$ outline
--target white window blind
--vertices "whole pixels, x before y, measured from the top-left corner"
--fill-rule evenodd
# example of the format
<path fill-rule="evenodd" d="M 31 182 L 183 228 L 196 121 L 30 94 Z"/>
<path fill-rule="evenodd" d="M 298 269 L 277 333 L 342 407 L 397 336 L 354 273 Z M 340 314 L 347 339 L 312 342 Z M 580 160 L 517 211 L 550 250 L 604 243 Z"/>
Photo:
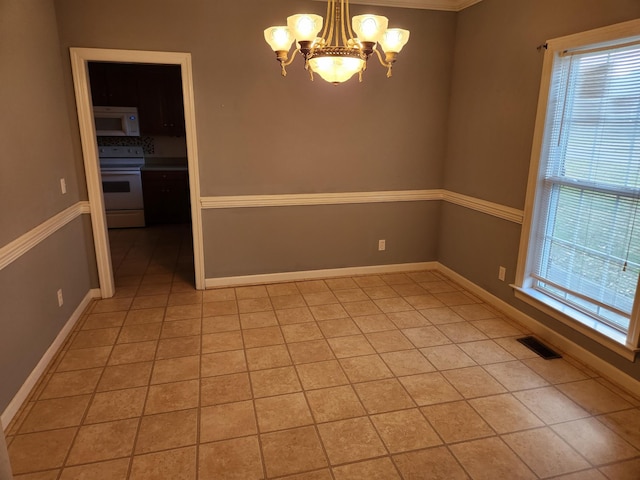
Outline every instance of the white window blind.
<path fill-rule="evenodd" d="M 638 283 L 640 265 L 640 40 L 627 38 L 616 45 L 596 45 L 580 50 L 558 53 L 553 66 L 541 160 L 541 181 L 533 227 L 535 233 L 533 269 L 531 273 L 534 288 L 626 334 Z"/>

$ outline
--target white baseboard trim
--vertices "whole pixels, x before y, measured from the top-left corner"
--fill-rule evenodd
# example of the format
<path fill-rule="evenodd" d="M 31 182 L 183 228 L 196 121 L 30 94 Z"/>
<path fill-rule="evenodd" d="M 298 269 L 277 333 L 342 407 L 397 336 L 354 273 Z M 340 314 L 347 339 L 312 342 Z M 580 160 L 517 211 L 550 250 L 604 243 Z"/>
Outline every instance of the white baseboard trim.
<path fill-rule="evenodd" d="M 597 356 L 526 314 L 517 309 L 444 265 L 437 263 L 436 269 L 456 282 L 486 302 L 503 312 L 510 318 L 519 323 L 546 342 L 566 353 L 637 396 L 640 396 L 640 382 Z"/>
<path fill-rule="evenodd" d="M 436 268 L 437 262 L 419 262 L 413 263 L 352 267 L 330 269 L 288 272 L 229 277 L 211 278 L 205 280 L 205 284 L 208 289 L 213 288 L 237 286 L 281 282 L 300 281 L 325 278 L 378 274 L 404 272 L 426 270 L 432 270 Z"/>
<path fill-rule="evenodd" d="M 87 293 L 57 336 L 19 390 L 13 398 L 0 417 L 2 425 L 6 428 L 19 410 L 47 368 L 86 309 L 93 298 L 100 298 L 101 294 L 100 289 L 91 289 Z"/>
<path fill-rule="evenodd" d="M 0 248 L 0 271 L 44 240 L 76 218 L 81 214 L 90 213 L 89 201 L 80 201 L 50 218 L 6 245 Z"/>

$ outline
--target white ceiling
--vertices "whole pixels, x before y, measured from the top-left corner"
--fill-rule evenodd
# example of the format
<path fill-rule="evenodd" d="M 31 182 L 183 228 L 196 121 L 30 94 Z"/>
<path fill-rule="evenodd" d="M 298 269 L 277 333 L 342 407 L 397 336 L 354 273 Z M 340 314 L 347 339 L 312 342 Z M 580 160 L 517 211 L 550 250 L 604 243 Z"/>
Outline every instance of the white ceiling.
<path fill-rule="evenodd" d="M 360 4 L 386 6 L 408 8 L 437 10 L 454 11 L 459 11 L 481 1 L 482 0 L 350 0 L 350 3 L 355 4 Z M 325 0 L 316 0 L 319 1 L 327 1 Z"/>

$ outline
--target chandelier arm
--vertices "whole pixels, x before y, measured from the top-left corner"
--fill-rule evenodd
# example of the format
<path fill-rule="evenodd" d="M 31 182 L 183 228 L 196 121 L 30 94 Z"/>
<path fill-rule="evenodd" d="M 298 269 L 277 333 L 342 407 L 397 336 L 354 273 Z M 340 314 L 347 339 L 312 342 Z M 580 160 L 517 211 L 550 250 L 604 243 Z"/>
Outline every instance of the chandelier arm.
<path fill-rule="evenodd" d="M 345 26 L 348 21 L 344 18 L 346 17 L 345 4 L 348 5 L 348 2 L 345 0 L 340 0 L 340 31 L 342 39 L 342 44 L 346 46 L 348 43 L 347 38 L 347 34 Z"/>
<path fill-rule="evenodd" d="M 334 36 L 335 21 L 337 4 L 335 2 L 339 0 L 328 0 L 327 7 L 327 18 L 325 24 L 325 29 L 323 32 L 322 38 L 326 46 L 330 46 L 332 44 L 332 40 Z"/>
<path fill-rule="evenodd" d="M 333 5 L 335 0 L 327 0 L 327 9 L 326 18 L 321 36 L 324 40 L 328 39 L 327 35 L 331 35 L 330 31 L 331 25 L 331 21 L 330 21 L 334 7 Z"/>
<path fill-rule="evenodd" d="M 276 54 L 277 60 L 279 61 L 281 68 L 281 75 L 286 78 L 287 74 L 286 67 L 292 64 L 295 59 L 295 55 L 301 50 L 297 48 L 293 53 L 289 59 L 287 51 L 277 51 Z"/>
<path fill-rule="evenodd" d="M 374 49 L 374 51 L 377 55 L 379 61 L 382 66 L 386 68 L 390 68 L 393 66 L 393 62 L 385 62 L 382 57 L 382 55 L 376 45 L 376 46 Z"/>
<path fill-rule="evenodd" d="M 392 73 L 393 61 L 389 62 L 384 61 L 380 52 L 376 45 L 374 49 L 380 63 L 383 67 L 387 68 L 387 75 L 386 73 L 387 78 L 388 78 L 392 77 Z"/>
<path fill-rule="evenodd" d="M 346 20 L 349 38 L 356 38 L 352 30 L 350 19 L 352 18 L 350 14 L 350 7 L 349 0 L 344 0 L 346 1 L 346 5 L 344 13 Z M 345 44 L 346 46 L 346 41 Z"/>
<path fill-rule="evenodd" d="M 296 58 L 296 54 L 300 52 L 300 50 L 298 47 L 292 54 L 290 58 L 286 61 L 281 63 L 283 67 L 287 67 L 291 65 L 295 59 Z"/>

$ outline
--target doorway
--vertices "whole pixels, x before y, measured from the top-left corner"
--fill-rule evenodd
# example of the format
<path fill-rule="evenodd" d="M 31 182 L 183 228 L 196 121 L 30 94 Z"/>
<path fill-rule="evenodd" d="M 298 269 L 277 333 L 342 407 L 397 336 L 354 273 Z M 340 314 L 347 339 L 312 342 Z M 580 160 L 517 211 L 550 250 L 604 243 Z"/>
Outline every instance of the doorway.
<path fill-rule="evenodd" d="M 188 180 L 188 193 L 191 215 L 191 234 L 193 246 L 193 265 L 196 289 L 204 289 L 205 284 L 199 183 L 192 74 L 190 54 L 184 53 L 72 48 L 71 53 L 73 77 L 75 90 L 88 193 L 91 210 L 91 219 L 102 298 L 110 298 L 115 292 L 113 265 L 103 197 L 95 130 L 94 126 L 90 82 L 88 72 L 89 62 L 103 62 L 157 65 L 174 65 L 179 66 L 181 77 Z"/>

